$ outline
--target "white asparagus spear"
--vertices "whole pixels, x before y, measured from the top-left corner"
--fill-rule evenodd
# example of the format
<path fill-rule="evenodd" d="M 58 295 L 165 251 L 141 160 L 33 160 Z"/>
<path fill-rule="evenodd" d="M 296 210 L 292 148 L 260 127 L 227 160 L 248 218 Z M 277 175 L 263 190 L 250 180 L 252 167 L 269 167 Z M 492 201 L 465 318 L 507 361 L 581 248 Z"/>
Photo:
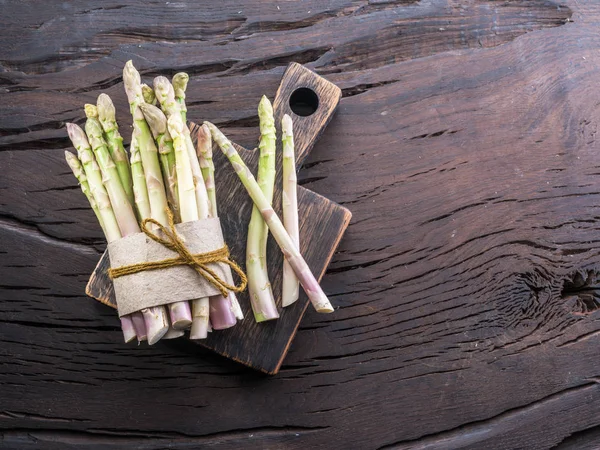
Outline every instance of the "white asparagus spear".
<path fill-rule="evenodd" d="M 293 135 L 293 126 L 291 117 L 285 114 L 282 120 L 282 132 L 283 160 L 282 164 L 283 180 L 282 198 L 283 218 L 283 222 L 286 229 L 299 252 L 299 228 L 298 213 L 297 190 L 297 176 L 296 172 Z M 283 269 L 282 292 L 282 306 L 285 307 L 290 305 L 297 301 L 299 296 L 299 281 L 286 258 L 284 260 Z"/>

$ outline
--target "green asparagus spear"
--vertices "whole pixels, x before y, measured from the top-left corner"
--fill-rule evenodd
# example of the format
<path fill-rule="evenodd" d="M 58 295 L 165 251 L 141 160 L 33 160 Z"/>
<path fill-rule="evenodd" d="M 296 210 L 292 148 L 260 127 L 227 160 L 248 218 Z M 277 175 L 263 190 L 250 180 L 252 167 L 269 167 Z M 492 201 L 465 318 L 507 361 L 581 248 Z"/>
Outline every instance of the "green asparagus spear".
<path fill-rule="evenodd" d="M 214 165 L 212 157 L 212 141 L 210 131 L 207 126 L 203 124 L 199 129 L 197 133 L 197 154 L 202 174 L 205 184 L 210 205 L 210 213 L 212 217 L 218 217 L 214 172 Z"/>
<path fill-rule="evenodd" d="M 139 105 L 145 103 L 142 94 L 140 75 L 133 65 L 131 61 L 127 61 L 123 73 L 124 84 L 134 122 L 134 128 L 139 129 L 138 140 L 139 148 L 146 179 L 152 217 L 160 223 L 164 225 L 168 225 L 168 220 L 166 210 L 168 204 L 159 162 L 158 153 L 153 137 Z"/>
<path fill-rule="evenodd" d="M 132 205 L 134 201 L 133 194 L 132 182 L 127 154 L 123 146 L 123 140 L 119 132 L 115 114 L 115 108 L 109 96 L 101 93 L 97 100 L 96 112 L 97 110 L 96 118 L 100 121 L 111 157 L 116 164 L 119 177 L 128 198 Z M 86 108 L 90 109 L 87 104 Z"/>
<path fill-rule="evenodd" d="M 175 93 L 173 87 L 166 77 L 157 77 L 154 81 L 154 85 L 155 93 L 163 111 L 167 117 L 169 121 L 179 122 L 182 133 L 182 138 L 186 147 L 192 173 L 195 188 L 196 204 L 198 211 L 198 217 L 201 219 L 208 218 L 210 214 L 209 201 L 205 185 L 202 174 L 188 127 L 181 118 L 181 109 L 175 98 Z M 181 203 L 180 207 L 184 207 Z"/>
<path fill-rule="evenodd" d="M 279 317 L 267 271 L 267 248 L 268 228 L 258 208 L 254 205 L 248 229 L 246 260 L 249 294 L 256 322 L 260 322 L 275 319 Z M 261 136 L 259 146 L 260 151 L 257 181 L 267 201 L 271 204 L 274 190 L 275 174 L 275 157 L 276 137 L 272 106 L 267 97 L 263 96 L 259 104 L 258 111 L 260 123 Z"/>
<path fill-rule="evenodd" d="M 205 184 L 191 138 L 190 133 L 181 110 L 181 106 L 175 98 L 175 91 L 173 86 L 166 77 L 157 77 L 154 81 L 154 91 L 163 111 L 168 119 L 168 129 L 171 135 L 175 152 L 181 218 L 182 222 L 208 218 L 210 214 L 209 202 Z M 209 326 L 209 298 L 204 298 L 192 300 L 192 312 L 193 320 L 190 332 L 190 339 L 203 339 L 207 337 Z M 184 77 L 177 77 L 180 91 L 186 89 L 182 82 L 188 83 Z M 192 199 L 189 188 L 193 188 L 194 199 Z M 196 207 L 196 215 L 191 211 L 192 207 Z M 180 175 L 186 177 L 185 181 L 180 178 Z M 184 162 L 185 154 L 189 160 Z M 191 185 L 189 177 L 191 172 Z M 182 91 L 178 94 L 184 95 Z"/>
<path fill-rule="evenodd" d="M 181 72 L 174 75 L 172 83 L 174 90 L 175 97 L 180 106 L 181 113 L 182 119 L 185 125 L 187 119 L 187 107 L 185 101 L 186 96 L 185 93 L 189 79 L 189 74 Z"/>
<path fill-rule="evenodd" d="M 151 217 L 150 207 L 145 177 L 138 145 L 137 140 L 137 131 L 136 129 L 132 135 L 130 146 L 130 158 L 133 183 L 133 188 L 135 200 L 135 204 L 141 221 Z"/>
<path fill-rule="evenodd" d="M 92 196 L 98 205 L 98 209 L 107 241 L 110 242 L 121 238 L 121 233 L 116 219 L 107 193 L 102 180 L 100 169 L 95 159 L 91 148 L 87 138 L 83 130 L 75 124 L 67 123 L 67 130 L 70 138 L 75 148 L 76 148 L 88 182 Z M 129 342 L 137 335 L 133 322 L 133 315 L 128 315 L 120 318 L 125 342 Z"/>
<path fill-rule="evenodd" d="M 167 124 L 169 132 L 172 137 L 176 163 L 181 218 L 182 222 L 194 221 L 199 219 L 195 191 L 195 181 L 192 175 L 192 170 L 185 140 L 184 127 L 180 114 L 174 114 L 169 117 Z M 208 298 L 192 299 L 192 327 L 190 331 L 190 339 L 203 339 L 207 337 L 209 322 L 209 305 Z"/>
<path fill-rule="evenodd" d="M 167 119 L 163 112 L 157 107 L 149 104 L 140 104 L 140 107 L 149 126 L 155 140 L 158 145 L 159 154 L 163 179 L 167 188 L 167 199 L 177 221 L 180 221 L 179 210 L 179 197 L 177 187 L 177 177 L 175 165 L 175 157 L 172 139 L 167 128 Z"/>
<path fill-rule="evenodd" d="M 103 181 L 110 199 L 111 204 L 120 229 L 122 236 L 127 236 L 131 234 L 140 232 L 136 217 L 133 210 L 133 207 L 128 198 L 121 183 L 116 166 L 109 153 L 106 142 L 103 137 L 101 125 L 97 119 L 89 118 L 86 123 L 85 127 L 87 136 L 103 176 Z"/>
<path fill-rule="evenodd" d="M 71 123 L 67 123 L 67 130 L 74 147 L 76 148 L 90 188 L 90 191 L 98 206 L 98 210 L 102 219 L 107 241 L 110 242 L 120 238 L 121 234 L 110 200 L 102 180 L 101 172 L 84 131 L 78 125 Z"/>

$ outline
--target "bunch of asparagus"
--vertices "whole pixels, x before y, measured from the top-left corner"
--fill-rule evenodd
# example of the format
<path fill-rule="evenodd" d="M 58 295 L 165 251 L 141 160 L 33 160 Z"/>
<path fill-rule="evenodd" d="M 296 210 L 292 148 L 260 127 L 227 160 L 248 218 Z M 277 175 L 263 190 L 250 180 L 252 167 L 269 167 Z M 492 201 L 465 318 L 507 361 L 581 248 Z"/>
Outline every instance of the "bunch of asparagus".
<path fill-rule="evenodd" d="M 167 205 L 172 211 L 177 220 L 183 222 L 217 216 L 211 136 L 208 126 L 202 126 L 198 136 L 198 154 L 194 147 L 186 120 L 185 92 L 189 78 L 185 73 L 176 74 L 171 83 L 166 77 L 156 77 L 153 88 L 141 83 L 140 75 L 130 60 L 123 70 L 123 78 L 133 120 L 133 132 L 128 156 L 115 117 L 115 108 L 109 96 L 101 93 L 96 105 L 85 105 L 87 119 L 84 130 L 72 123 L 67 124 L 67 131 L 78 155 L 66 151 L 65 157 L 97 217 L 108 242 L 140 232 L 140 224 L 146 219 L 151 218 L 168 227 Z M 147 341 L 151 345 L 163 338 L 178 338 L 190 327 L 190 339 L 204 339 L 212 329 L 224 329 L 234 326 L 243 315 L 235 294 L 231 292 L 226 299 L 221 295 L 184 302 L 171 303 L 166 307 L 162 306 L 149 308 L 120 318 L 125 341 Z"/>
<path fill-rule="evenodd" d="M 318 312 L 332 312 L 333 308 L 299 252 L 297 191 L 292 122 L 286 114 L 282 121 L 283 167 L 283 224 L 272 208 L 276 168 L 276 130 L 272 105 L 266 97 L 261 98 L 258 110 L 260 125 L 260 154 L 257 181 L 229 141 L 213 124 L 206 122 L 199 129 L 195 149 L 186 120 L 187 111 L 185 94 L 189 78 L 185 73 L 177 73 L 171 81 L 161 75 L 154 79 L 153 87 L 141 83 L 140 74 L 129 60 L 123 70 L 123 78 L 133 120 L 133 128 L 128 157 L 115 117 L 115 108 L 109 96 L 101 93 L 95 105 L 85 105 L 86 122 L 85 131 L 75 124 L 67 124 L 68 134 L 78 153 L 65 152 L 66 159 L 96 215 L 108 242 L 140 232 L 140 224 L 149 217 L 164 226 L 168 226 L 167 206 L 179 223 L 218 217 L 212 147 L 213 139 L 228 158 L 254 203 L 247 239 L 247 269 L 251 303 L 256 321 L 261 322 L 279 317 L 267 271 L 266 252 L 269 230 L 284 253 L 282 305 L 287 306 L 297 301 L 300 283 Z M 230 328 L 244 317 L 234 292 L 225 297 L 220 295 L 145 309 L 121 318 L 124 340 L 129 342 L 136 338 L 152 345 L 161 339 L 181 337 L 189 327 L 191 339 L 205 339 L 209 331 Z"/>

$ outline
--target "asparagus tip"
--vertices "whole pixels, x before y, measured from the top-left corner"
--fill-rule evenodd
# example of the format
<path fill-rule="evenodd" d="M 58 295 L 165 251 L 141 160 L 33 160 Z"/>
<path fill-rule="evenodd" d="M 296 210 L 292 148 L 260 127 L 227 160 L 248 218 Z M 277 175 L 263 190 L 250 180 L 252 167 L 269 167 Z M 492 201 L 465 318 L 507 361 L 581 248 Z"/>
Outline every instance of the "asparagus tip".
<path fill-rule="evenodd" d="M 166 77 L 162 76 L 159 76 L 154 79 L 153 85 L 156 96 L 158 100 L 162 105 L 170 96 L 174 97 L 174 91 L 172 85 Z"/>
<path fill-rule="evenodd" d="M 293 125 L 291 117 L 287 114 L 285 114 L 282 119 L 282 133 L 289 136 L 293 134 Z"/>
<path fill-rule="evenodd" d="M 140 93 L 141 78 L 139 73 L 133 65 L 132 61 L 130 59 L 125 65 L 123 72 L 123 80 L 126 93 L 131 103 L 131 99 L 136 97 L 136 94 Z"/>
<path fill-rule="evenodd" d="M 164 134 L 167 130 L 167 119 L 163 112 L 157 107 L 153 105 L 146 103 L 141 103 L 139 106 L 149 126 L 153 133 L 160 134 Z"/>
<path fill-rule="evenodd" d="M 75 148 L 79 147 L 87 142 L 87 138 L 83 129 L 76 124 L 72 123 L 67 123 L 66 126 L 68 134 Z"/>
<path fill-rule="evenodd" d="M 144 84 L 141 85 L 142 93 L 145 103 L 150 104 L 154 104 L 156 100 L 155 94 L 153 89 L 148 85 L 144 83 Z"/>
<path fill-rule="evenodd" d="M 172 82 L 174 88 L 175 96 L 178 97 L 185 98 L 185 93 L 189 80 L 189 76 L 186 72 L 181 72 L 174 75 Z"/>
<path fill-rule="evenodd" d="M 98 110 L 96 106 L 97 105 L 90 104 L 85 104 L 84 106 L 84 110 L 87 118 L 98 118 Z"/>
<path fill-rule="evenodd" d="M 99 119 L 104 122 L 108 120 L 112 121 L 115 120 L 116 111 L 113 103 L 110 97 L 107 94 L 103 93 L 98 96 L 96 105 Z"/>

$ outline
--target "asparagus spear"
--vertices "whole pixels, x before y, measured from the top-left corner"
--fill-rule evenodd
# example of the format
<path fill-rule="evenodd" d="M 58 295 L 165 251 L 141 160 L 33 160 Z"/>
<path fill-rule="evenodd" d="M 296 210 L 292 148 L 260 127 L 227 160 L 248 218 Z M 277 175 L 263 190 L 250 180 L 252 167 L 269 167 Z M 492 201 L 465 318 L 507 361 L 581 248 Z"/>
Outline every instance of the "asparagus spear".
<path fill-rule="evenodd" d="M 276 319 L 279 317 L 268 275 L 266 255 L 267 248 L 268 228 L 259 209 L 254 205 L 248 229 L 246 257 L 246 265 L 248 277 L 248 285 L 250 298 L 255 320 L 259 322 Z M 261 135 L 259 146 L 260 151 L 257 180 L 262 192 L 267 200 L 271 205 L 274 191 L 275 171 L 275 154 L 276 138 L 272 106 L 266 96 L 262 96 L 258 109 Z"/>
<path fill-rule="evenodd" d="M 132 206 L 121 183 L 116 166 L 110 155 L 105 141 L 102 134 L 102 129 L 99 121 L 93 118 L 88 118 L 85 127 L 89 141 L 103 176 L 103 181 L 110 199 L 111 204 L 120 229 L 122 236 L 127 236 L 131 234 L 140 232 Z"/>
<path fill-rule="evenodd" d="M 175 157 L 172 139 L 167 128 L 167 119 L 163 112 L 157 107 L 149 104 L 140 104 L 140 107 L 149 126 L 155 140 L 157 142 L 163 177 L 167 188 L 167 198 L 175 217 L 179 220 L 179 200 L 177 188 L 177 181 L 175 165 Z"/>
<path fill-rule="evenodd" d="M 139 130 L 137 128 L 133 133 L 130 147 L 132 172 L 133 176 L 136 201 L 141 221 L 151 217 L 145 178 L 139 152 L 138 139 Z M 169 304 L 169 313 L 171 321 L 171 327 L 177 329 L 184 329 L 190 326 L 191 322 L 191 310 L 188 302 L 185 301 Z M 150 311 L 146 313 L 147 317 L 160 316 L 160 312 L 153 311 L 150 307 Z"/>
<path fill-rule="evenodd" d="M 66 160 L 80 184 L 82 191 L 86 196 L 106 236 L 107 234 L 103 224 L 102 216 L 100 212 L 96 201 L 92 194 L 85 174 L 78 158 L 73 154 L 71 152 L 65 151 L 65 156 Z M 133 321 L 133 316 L 129 315 L 121 318 L 121 324 L 125 342 L 127 343 L 136 338 L 137 333 Z M 145 332 L 145 327 L 140 328 L 140 335 L 138 339 L 143 340 Z M 117 228 L 117 232 L 119 230 L 113 215 L 114 224 Z"/>
<path fill-rule="evenodd" d="M 179 114 L 171 114 L 168 119 L 168 129 L 172 137 L 176 163 L 181 218 L 182 222 L 194 221 L 199 219 L 198 209 L 196 199 L 194 183 L 190 161 L 187 150 L 182 122 Z M 208 298 L 200 298 L 192 301 L 192 327 L 190 331 L 190 339 L 203 339 L 207 337 L 208 328 L 209 308 Z"/>
<path fill-rule="evenodd" d="M 199 129 L 197 133 L 197 152 L 203 178 L 205 183 L 210 204 L 210 213 L 211 217 L 218 217 L 214 172 L 214 164 L 212 158 L 212 141 L 210 131 L 207 126 L 203 124 Z M 228 299 L 235 318 L 239 320 L 243 320 L 243 313 L 240 305 L 234 292 L 229 291 Z M 221 311 L 217 308 L 212 309 L 212 297 L 211 299 L 211 321 L 215 322 L 226 323 L 231 323 L 231 320 L 221 319 L 218 318 L 213 321 L 213 315 Z M 221 298 L 213 300 L 221 306 Z M 236 325 L 234 321 L 230 326 Z M 227 314 L 226 310 L 223 314 Z"/>
<path fill-rule="evenodd" d="M 72 142 L 77 151 L 85 172 L 86 177 L 88 181 L 91 193 L 98 206 L 98 210 L 102 220 L 103 227 L 107 241 L 110 242 L 121 238 L 121 233 L 116 219 L 107 193 L 102 181 L 100 170 L 92 152 L 90 145 L 84 132 L 79 126 L 71 123 L 67 123 L 67 131 Z M 135 337 L 136 333 L 131 315 L 120 317 L 125 342 L 129 342 Z"/>
<path fill-rule="evenodd" d="M 88 200 L 96 216 L 99 223 L 105 234 L 102 218 L 97 203 L 92 194 L 87 179 L 80 162 L 76 155 L 68 151 L 65 151 L 65 158 L 73 173 L 80 185 L 82 191 Z"/>
<path fill-rule="evenodd" d="M 167 199 L 159 162 L 158 153 L 153 136 L 142 112 L 140 105 L 145 104 L 143 97 L 139 72 L 135 68 L 130 60 L 125 65 L 123 73 L 124 84 L 134 122 L 134 132 L 137 128 L 137 139 L 145 175 L 150 205 L 151 217 L 163 225 L 168 226 L 168 219 L 166 211 L 168 206 Z M 174 324 L 183 326 L 191 320 L 191 313 L 185 317 L 186 312 L 189 311 L 189 304 L 169 303 L 169 312 L 171 320 Z M 151 320 L 153 315 L 146 316 Z"/>
<path fill-rule="evenodd" d="M 154 91 L 150 86 L 144 83 L 141 85 L 143 100 L 144 98 L 145 103 L 152 105 L 156 105 L 157 102 Z"/>
<path fill-rule="evenodd" d="M 173 139 L 175 149 L 178 183 L 180 187 L 182 182 L 179 176 L 180 172 L 179 165 L 185 165 L 185 176 L 188 177 L 191 171 L 195 199 L 193 203 L 189 192 L 187 199 L 182 198 L 182 189 L 179 188 L 181 217 L 182 222 L 188 221 L 184 217 L 195 217 L 195 220 L 208 218 L 210 213 L 207 193 L 188 127 L 182 119 L 180 106 L 175 99 L 174 89 L 170 82 L 164 77 L 157 77 L 154 81 L 155 94 L 164 112 L 168 118 L 168 129 Z M 209 303 L 208 297 L 192 300 L 192 312 L 193 320 L 189 339 L 203 339 L 207 337 L 209 323 L 208 319 Z M 191 215 L 189 211 L 184 215 L 184 200 L 186 204 L 185 209 L 191 208 L 194 204 L 197 210 L 197 215 Z M 188 161 L 184 162 L 184 149 L 186 150 Z M 186 191 L 190 188 L 189 180 L 186 180 Z"/>
<path fill-rule="evenodd" d="M 197 154 L 202 174 L 205 184 L 209 201 L 210 213 L 211 217 L 218 217 L 215 185 L 214 172 L 214 165 L 212 157 L 212 141 L 210 131 L 207 126 L 203 124 L 199 129 L 197 133 Z"/>
<path fill-rule="evenodd" d="M 283 214 L 283 221 L 284 225 L 295 245 L 297 250 L 299 250 L 299 233 L 298 214 L 297 191 L 297 179 L 295 162 L 292 119 L 289 115 L 285 114 L 282 120 L 282 133 L 283 155 L 282 169 L 283 173 L 283 190 L 282 194 Z M 282 295 L 282 306 L 285 307 L 294 303 L 299 298 L 299 282 L 292 269 L 288 261 L 284 259 L 283 272 Z"/>
<path fill-rule="evenodd" d="M 163 111 L 169 120 L 178 124 L 177 127 L 181 129 L 182 139 L 186 147 L 192 173 L 194 183 L 196 200 L 196 205 L 198 209 L 199 218 L 202 219 L 209 217 L 210 213 L 208 196 L 200 167 L 188 127 L 181 118 L 181 111 L 179 103 L 176 101 L 174 89 L 166 77 L 156 77 L 154 83 L 155 93 Z M 174 140 L 174 137 L 169 125 L 169 130 Z"/>
<path fill-rule="evenodd" d="M 185 124 L 187 120 L 187 108 L 185 102 L 185 93 L 189 79 L 189 74 L 181 72 L 174 75 L 172 82 L 174 90 L 175 97 L 180 106 L 182 120 Z"/>
<path fill-rule="evenodd" d="M 120 238 L 121 233 L 112 208 L 109 197 L 103 184 L 100 169 L 95 159 L 84 131 L 76 124 L 68 123 L 66 126 L 70 138 L 79 155 L 79 159 L 83 166 L 90 188 L 91 193 L 96 201 L 105 229 L 107 240 L 110 242 Z"/>
<path fill-rule="evenodd" d="M 136 70 L 131 61 L 127 61 L 123 73 L 124 84 L 134 122 L 134 129 L 139 128 L 138 140 L 142 162 L 144 169 L 150 203 L 152 217 L 163 225 L 167 225 L 168 221 L 166 212 L 167 204 L 167 200 L 159 162 L 157 149 L 152 135 L 140 108 L 140 104 L 144 103 L 139 72 Z"/>
<path fill-rule="evenodd" d="M 123 146 L 123 140 L 119 132 L 115 114 L 115 108 L 109 96 L 101 93 L 97 100 L 96 117 L 100 122 L 103 130 L 110 154 L 117 167 L 118 174 L 126 194 L 131 204 L 134 202 L 133 194 L 132 181 L 128 161 L 127 154 Z M 92 112 L 93 110 L 86 105 L 86 108 Z"/>
<path fill-rule="evenodd" d="M 289 235 L 253 176 L 231 143 L 215 125 L 207 122 L 215 141 L 229 160 L 253 201 L 260 211 L 276 241 L 286 257 L 313 305 L 318 312 L 326 313 L 333 312 L 333 308 L 302 256 L 296 248 L 292 239 Z"/>
<path fill-rule="evenodd" d="M 216 330 L 220 330 L 229 328 L 235 325 L 237 321 L 232 309 L 232 304 L 229 298 L 224 297 L 221 295 L 210 296 L 209 303 L 209 315 L 212 328 Z"/>
<path fill-rule="evenodd" d="M 142 221 L 151 216 L 150 207 L 145 177 L 140 154 L 139 147 L 137 140 L 137 133 L 134 129 L 130 144 L 130 158 L 135 204 L 141 221 Z"/>

